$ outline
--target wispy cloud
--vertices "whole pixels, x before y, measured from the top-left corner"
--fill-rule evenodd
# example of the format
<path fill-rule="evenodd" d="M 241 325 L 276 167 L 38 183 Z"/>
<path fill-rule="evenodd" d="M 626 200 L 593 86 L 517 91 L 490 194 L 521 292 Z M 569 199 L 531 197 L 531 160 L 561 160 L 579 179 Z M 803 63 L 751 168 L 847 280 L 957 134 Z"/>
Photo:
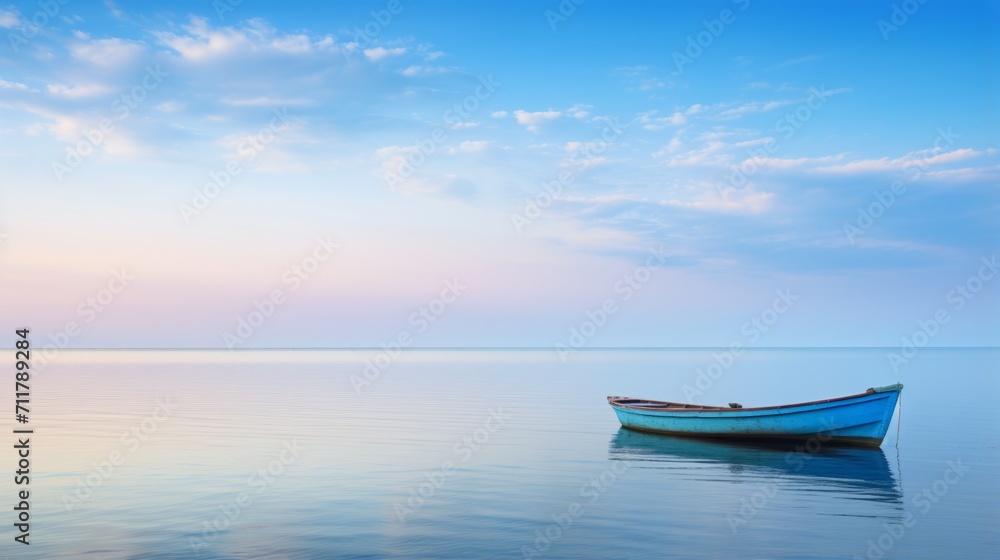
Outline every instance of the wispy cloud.
<path fill-rule="evenodd" d="M 821 58 L 817 55 L 807 55 L 786 60 L 765 69 L 769 70 L 773 70 L 815 61 Z"/>
<path fill-rule="evenodd" d="M 690 200 L 667 199 L 660 202 L 664 205 L 710 212 L 732 212 L 758 214 L 771 209 L 775 194 L 771 192 L 759 192 L 750 187 L 740 189 L 730 189 L 720 192 L 712 190 L 707 190 L 702 194 Z"/>
<path fill-rule="evenodd" d="M 472 153 L 481 153 L 491 146 L 491 141 L 481 140 L 477 140 L 475 141 L 464 141 L 455 146 L 450 146 L 447 150 L 449 154 Z"/>
<path fill-rule="evenodd" d="M 119 66 L 133 61 L 146 50 L 146 46 L 143 42 L 126 40 L 118 38 L 100 39 L 86 39 L 71 46 L 70 51 L 74 58 L 99 66 Z"/>
<path fill-rule="evenodd" d="M 924 150 L 909 153 L 897 158 L 860 159 L 836 165 L 817 166 L 818 171 L 829 173 L 848 174 L 887 171 L 902 171 L 915 168 L 915 166 L 926 167 L 955 162 L 992 154 L 994 150 L 979 151 L 972 149 L 965 148 L 939 153 L 935 153 Z"/>
<path fill-rule="evenodd" d="M 251 20 L 241 27 L 212 27 L 207 19 L 199 17 L 192 17 L 189 23 L 181 27 L 186 32 L 182 34 L 166 31 L 156 31 L 152 33 L 160 43 L 178 53 L 183 59 L 194 62 L 205 62 L 228 57 L 261 55 L 269 53 L 291 55 L 299 55 L 340 49 L 331 36 L 315 37 L 300 33 L 280 33 L 265 21 L 258 19 Z"/>
<path fill-rule="evenodd" d="M 390 48 L 386 48 L 379 46 L 372 48 L 364 49 L 363 54 L 370 60 L 377 61 L 387 57 L 403 55 L 408 51 L 404 47 Z"/>
<path fill-rule="evenodd" d="M 19 12 L 15 8 L 5 9 L 0 8 L 0 27 L 8 29 L 14 28 L 20 24 Z"/>
<path fill-rule="evenodd" d="M 546 111 L 542 111 L 530 112 L 522 110 L 515 110 L 513 114 L 518 123 L 524 126 L 528 130 L 536 133 L 540 131 L 540 126 L 544 124 L 555 120 L 563 116 L 563 112 L 551 109 Z"/>
<path fill-rule="evenodd" d="M 438 66 L 411 65 L 401 71 L 401 74 L 408 77 L 418 77 L 431 76 L 450 72 L 452 69 L 444 67 Z"/>
<path fill-rule="evenodd" d="M 265 96 L 248 98 L 225 98 L 220 101 L 224 104 L 235 107 L 266 107 L 270 108 L 288 106 L 301 106 L 314 104 L 316 101 L 305 98 L 281 98 Z"/>
<path fill-rule="evenodd" d="M 645 130 L 656 131 L 661 130 L 669 126 L 679 126 L 687 123 L 687 116 L 680 111 L 676 111 L 669 115 L 660 117 L 656 116 L 657 112 L 652 112 L 644 113 L 639 116 L 639 122 Z"/>
<path fill-rule="evenodd" d="M 13 82 L 1 79 L 0 80 L 0 89 L 16 90 L 27 91 L 29 90 L 28 86 L 22 83 L 18 82 Z"/>
<path fill-rule="evenodd" d="M 80 98 L 106 94 L 110 92 L 111 88 L 103 84 L 80 84 L 73 86 L 69 86 L 62 84 L 50 84 L 46 86 L 49 93 L 55 95 L 70 98 Z"/>

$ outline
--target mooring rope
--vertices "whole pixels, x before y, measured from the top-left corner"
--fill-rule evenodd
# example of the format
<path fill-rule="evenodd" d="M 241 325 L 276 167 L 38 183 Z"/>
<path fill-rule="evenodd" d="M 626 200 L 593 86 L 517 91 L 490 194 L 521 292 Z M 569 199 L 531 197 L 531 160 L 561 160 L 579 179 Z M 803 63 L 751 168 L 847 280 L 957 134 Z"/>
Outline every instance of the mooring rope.
<path fill-rule="evenodd" d="M 902 412 L 902 392 L 899 393 L 899 413 L 897 417 L 897 435 L 895 447 L 896 448 L 898 488 L 902 492 L 902 473 L 899 446 L 900 429 Z"/>
<path fill-rule="evenodd" d="M 899 412 L 897 418 L 897 437 L 895 446 L 898 450 L 899 444 L 899 439 L 901 423 L 902 409 L 902 393 L 900 390 L 899 397 Z"/>

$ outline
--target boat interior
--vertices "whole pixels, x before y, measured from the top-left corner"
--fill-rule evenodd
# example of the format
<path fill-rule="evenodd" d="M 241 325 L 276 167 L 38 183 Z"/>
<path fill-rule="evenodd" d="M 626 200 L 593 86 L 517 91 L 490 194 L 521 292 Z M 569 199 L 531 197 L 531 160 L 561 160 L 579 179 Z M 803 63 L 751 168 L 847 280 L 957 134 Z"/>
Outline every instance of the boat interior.
<path fill-rule="evenodd" d="M 728 410 L 735 407 L 728 407 L 710 406 L 659 401 L 651 401 L 640 399 L 613 398 L 608 401 L 621 405 L 638 408 L 655 409 L 675 409 L 698 410 Z"/>

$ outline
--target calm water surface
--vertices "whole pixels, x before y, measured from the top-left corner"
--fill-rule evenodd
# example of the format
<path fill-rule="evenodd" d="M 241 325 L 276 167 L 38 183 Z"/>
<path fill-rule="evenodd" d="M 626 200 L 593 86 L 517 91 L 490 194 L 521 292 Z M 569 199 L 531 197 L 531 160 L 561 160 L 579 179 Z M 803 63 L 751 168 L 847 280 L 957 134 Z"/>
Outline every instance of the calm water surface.
<path fill-rule="evenodd" d="M 712 350 L 598 350 L 575 353 L 564 365 L 553 351 L 408 351 L 368 385 L 354 387 L 374 351 L 66 351 L 33 378 L 31 548 L 12 542 L 13 479 L 3 476 L 9 521 L 3 554 L 13 558 L 733 558 L 996 558 L 1000 507 L 997 397 L 1000 350 L 924 350 L 896 374 L 881 349 L 853 350 L 750 350 L 717 380 L 701 380 L 702 403 L 764 405 L 839 396 L 898 381 L 904 382 L 900 439 L 895 420 L 882 450 L 760 448 L 646 435 L 622 430 L 604 398 L 609 394 L 685 401 L 684 386 L 696 387 L 697 372 L 713 362 Z"/>

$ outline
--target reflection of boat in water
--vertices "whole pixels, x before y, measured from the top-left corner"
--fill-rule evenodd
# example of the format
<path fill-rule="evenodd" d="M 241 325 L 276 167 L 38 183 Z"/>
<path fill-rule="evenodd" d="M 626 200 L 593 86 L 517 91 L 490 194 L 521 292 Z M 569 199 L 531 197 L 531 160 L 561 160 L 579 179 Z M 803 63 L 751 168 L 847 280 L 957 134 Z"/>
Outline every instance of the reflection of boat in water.
<path fill-rule="evenodd" d="M 705 469 L 715 466 L 727 469 L 734 483 L 755 478 L 779 479 L 784 483 L 808 485 L 810 489 L 846 491 L 864 499 L 889 502 L 902 502 L 902 493 L 882 450 L 877 448 L 857 448 L 786 443 L 782 444 L 740 443 L 724 440 L 709 440 L 647 433 L 620 428 L 610 441 L 609 452 L 613 459 L 629 460 L 638 466 L 653 468 Z"/>

